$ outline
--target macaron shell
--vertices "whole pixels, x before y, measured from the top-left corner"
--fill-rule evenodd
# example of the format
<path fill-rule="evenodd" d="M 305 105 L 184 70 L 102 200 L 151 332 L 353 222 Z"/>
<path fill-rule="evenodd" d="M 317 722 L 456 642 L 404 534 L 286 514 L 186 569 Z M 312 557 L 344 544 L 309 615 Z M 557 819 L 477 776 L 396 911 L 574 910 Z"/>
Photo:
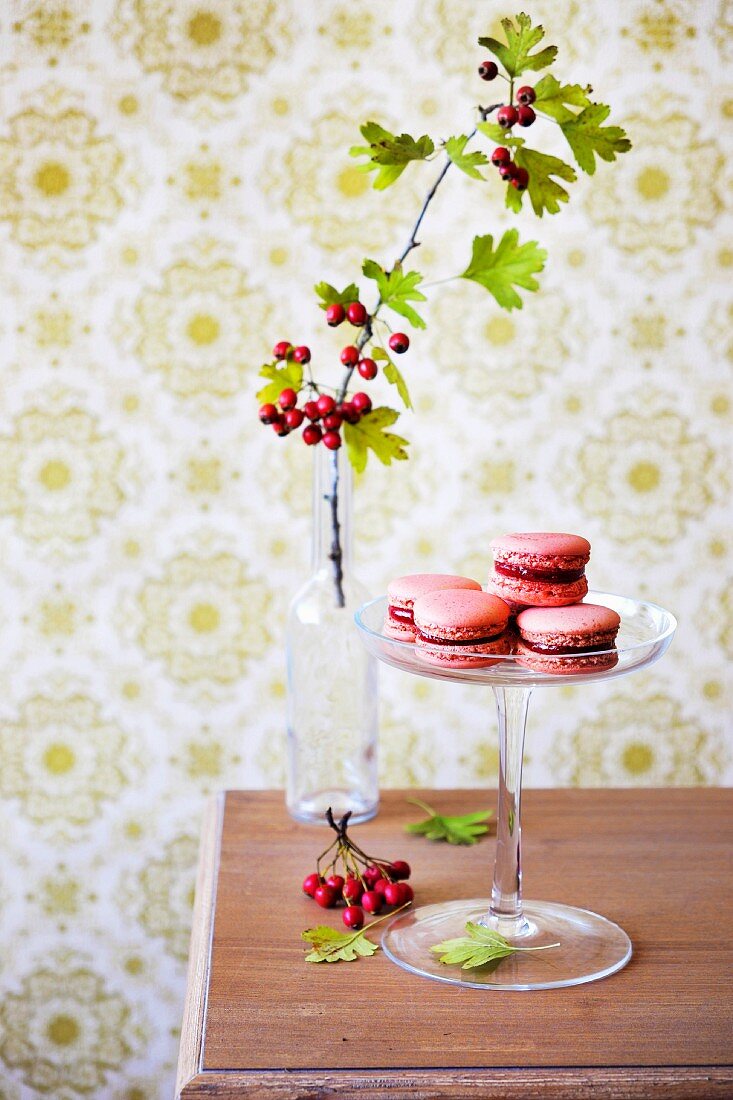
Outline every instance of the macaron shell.
<path fill-rule="evenodd" d="M 481 585 L 473 579 L 457 575 L 434 573 L 430 574 L 415 574 L 394 578 L 389 584 L 387 589 L 388 603 L 393 606 L 407 610 L 411 609 L 415 600 L 422 596 L 432 592 L 444 589 L 454 589 L 481 590 Z"/>
<path fill-rule="evenodd" d="M 589 590 L 586 576 L 569 583 L 555 583 L 519 578 L 508 577 L 501 574 L 492 573 L 487 584 L 487 590 L 508 603 L 514 611 L 518 607 L 559 607 L 577 603 L 582 600 Z"/>
<path fill-rule="evenodd" d="M 489 593 L 481 591 L 451 589 L 432 593 L 416 600 L 413 608 L 416 630 L 446 641 L 492 638 L 505 630 L 511 610 L 502 600 Z"/>
<path fill-rule="evenodd" d="M 393 640 L 404 642 L 414 643 L 416 638 L 416 633 L 414 627 L 409 623 L 400 623 L 388 615 L 384 619 L 382 630 L 383 635 Z"/>
<path fill-rule="evenodd" d="M 499 662 L 491 658 L 500 655 L 508 655 L 513 652 L 515 641 L 513 633 L 506 631 L 501 635 L 486 642 L 478 643 L 474 646 L 468 645 L 453 645 L 442 643 L 433 643 L 418 635 L 416 641 L 416 647 L 427 662 L 437 666 L 465 669 L 472 669 L 491 666 Z"/>
<path fill-rule="evenodd" d="M 528 532 L 508 534 L 492 540 L 490 545 L 495 558 L 513 564 L 520 564 L 530 568 L 534 566 L 548 568 L 554 559 L 557 567 L 575 568 L 584 564 L 590 559 L 591 544 L 584 537 L 572 534 L 556 532 Z"/>
<path fill-rule="evenodd" d="M 583 603 L 557 609 L 536 607 L 525 609 L 517 618 L 517 625 L 521 638 L 536 644 L 573 646 L 579 648 L 585 648 L 608 642 L 610 647 L 614 642 L 621 622 L 619 614 L 605 605 Z"/>
<path fill-rule="evenodd" d="M 618 662 L 618 654 L 615 652 L 592 654 L 585 656 L 542 654 L 524 647 L 520 639 L 517 645 L 516 656 L 517 663 L 532 670 L 553 675 L 568 675 L 602 671 L 613 668 Z"/>

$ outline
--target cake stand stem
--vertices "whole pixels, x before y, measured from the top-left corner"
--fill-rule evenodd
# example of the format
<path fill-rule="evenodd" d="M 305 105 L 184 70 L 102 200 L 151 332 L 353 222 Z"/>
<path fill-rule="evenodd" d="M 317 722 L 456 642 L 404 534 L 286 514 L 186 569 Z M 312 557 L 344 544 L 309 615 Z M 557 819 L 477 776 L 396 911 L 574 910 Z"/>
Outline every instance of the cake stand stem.
<path fill-rule="evenodd" d="M 522 912 L 521 827 L 520 809 L 523 753 L 527 713 L 532 687 L 518 686 L 497 686 L 493 688 L 496 700 L 499 730 L 499 776 L 497 810 L 497 840 L 491 906 L 489 912 L 481 922 L 495 929 L 510 940 L 530 934 L 534 930 Z"/>

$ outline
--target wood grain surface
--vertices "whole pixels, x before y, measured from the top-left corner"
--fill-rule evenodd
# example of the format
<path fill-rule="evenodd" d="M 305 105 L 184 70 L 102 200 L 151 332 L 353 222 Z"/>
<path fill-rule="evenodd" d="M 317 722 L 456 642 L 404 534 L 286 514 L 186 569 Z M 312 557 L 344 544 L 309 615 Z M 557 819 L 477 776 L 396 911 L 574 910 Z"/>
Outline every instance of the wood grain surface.
<path fill-rule="evenodd" d="M 287 818 L 281 792 L 228 792 L 223 802 L 220 851 L 210 842 L 204 847 L 193 943 L 192 959 L 178 1083 L 181 1097 L 264 1095 L 280 1098 L 309 1095 L 514 1096 L 733 1096 L 732 989 L 733 881 L 731 871 L 733 791 L 720 789 L 527 791 L 523 800 L 524 884 L 526 897 L 590 907 L 622 925 L 632 939 L 635 955 L 627 968 L 605 980 L 564 990 L 513 993 L 463 989 L 411 976 L 379 954 L 352 964 L 305 965 L 300 931 L 319 922 L 341 926 L 338 912 L 321 910 L 300 893 L 300 883 L 326 841 L 326 829 L 299 825 Z M 472 848 L 456 848 L 404 834 L 404 824 L 421 813 L 405 801 L 411 792 L 385 792 L 379 817 L 354 831 L 361 846 L 381 856 L 407 859 L 412 865 L 417 904 L 489 894 L 494 845 L 491 837 Z M 417 792 L 443 812 L 462 812 L 492 805 L 485 791 Z M 210 958 L 206 931 L 214 896 L 216 900 Z"/>

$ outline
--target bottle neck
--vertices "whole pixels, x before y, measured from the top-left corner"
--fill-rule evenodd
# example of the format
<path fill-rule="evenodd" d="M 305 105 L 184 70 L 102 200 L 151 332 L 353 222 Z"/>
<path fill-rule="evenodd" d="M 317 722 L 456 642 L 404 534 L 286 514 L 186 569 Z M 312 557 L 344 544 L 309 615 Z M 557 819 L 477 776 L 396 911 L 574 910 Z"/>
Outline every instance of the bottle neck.
<path fill-rule="evenodd" d="M 347 457 L 341 450 L 330 451 L 320 443 L 314 449 L 313 484 L 313 521 L 312 568 L 314 572 L 327 571 L 335 576 L 336 565 L 334 557 L 339 545 L 341 552 L 341 570 L 345 578 L 351 568 L 352 554 L 352 469 Z"/>

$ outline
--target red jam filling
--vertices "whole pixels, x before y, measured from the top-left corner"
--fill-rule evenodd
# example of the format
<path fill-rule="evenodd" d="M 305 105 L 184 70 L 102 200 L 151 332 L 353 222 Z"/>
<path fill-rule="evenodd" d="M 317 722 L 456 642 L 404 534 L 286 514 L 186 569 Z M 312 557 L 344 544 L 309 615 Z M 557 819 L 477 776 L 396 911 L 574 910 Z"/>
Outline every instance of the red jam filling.
<path fill-rule="evenodd" d="M 414 618 L 412 610 L 399 608 L 390 605 L 388 609 L 389 617 L 402 624 L 405 623 L 412 625 L 414 624 Z"/>
<path fill-rule="evenodd" d="M 437 638 L 424 633 L 417 628 L 417 636 L 424 641 L 432 645 L 459 646 L 476 646 L 485 644 L 495 640 L 499 635 L 470 639 L 447 639 Z"/>
<path fill-rule="evenodd" d="M 585 567 L 567 570 L 561 569 L 548 569 L 532 568 L 500 562 L 495 562 L 494 567 L 495 572 L 511 578 L 541 581 L 549 583 L 571 583 L 580 579 L 585 575 Z"/>
<path fill-rule="evenodd" d="M 586 653 L 591 653 L 610 650 L 614 648 L 614 639 L 591 646 L 586 646 L 578 647 L 558 645 L 545 645 L 534 643 L 522 638 L 521 640 L 522 646 L 540 654 L 567 655 L 582 655 Z"/>

